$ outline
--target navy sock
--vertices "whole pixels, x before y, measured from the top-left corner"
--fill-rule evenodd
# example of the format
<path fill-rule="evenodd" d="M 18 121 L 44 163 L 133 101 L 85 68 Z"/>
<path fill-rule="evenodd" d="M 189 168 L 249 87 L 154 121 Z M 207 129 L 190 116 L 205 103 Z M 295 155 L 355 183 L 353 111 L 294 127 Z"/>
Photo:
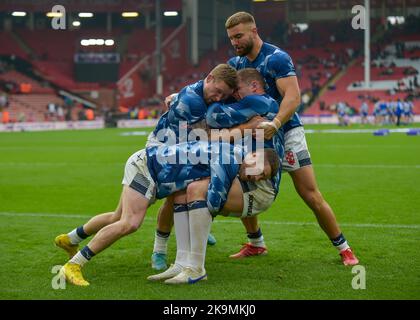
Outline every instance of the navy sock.
<path fill-rule="evenodd" d="M 195 200 L 197 201 L 193 201 L 187 204 L 188 208 L 189 211 L 197 209 L 206 208 L 207 208 L 207 201 L 205 200 Z"/>
<path fill-rule="evenodd" d="M 164 232 L 160 231 L 157 229 L 156 228 L 156 233 L 159 237 L 164 238 L 168 238 L 170 236 L 170 232 Z"/>
<path fill-rule="evenodd" d="M 247 234 L 248 238 L 253 239 L 254 239 L 258 238 L 262 236 L 262 232 L 260 228 L 259 228 L 257 232 L 253 233 L 249 233 Z"/>
<path fill-rule="evenodd" d="M 85 239 L 90 236 L 84 232 L 83 226 L 81 226 L 77 228 L 76 231 L 77 235 L 82 239 Z"/>
<path fill-rule="evenodd" d="M 83 256 L 84 257 L 88 260 L 89 260 L 96 255 L 95 254 L 92 250 L 91 252 L 91 249 L 87 246 L 85 246 L 80 252 Z"/>
<path fill-rule="evenodd" d="M 346 243 L 346 240 L 343 234 L 341 233 L 339 236 L 333 239 L 330 239 L 333 245 L 336 247 L 344 243 L 345 241 Z"/>

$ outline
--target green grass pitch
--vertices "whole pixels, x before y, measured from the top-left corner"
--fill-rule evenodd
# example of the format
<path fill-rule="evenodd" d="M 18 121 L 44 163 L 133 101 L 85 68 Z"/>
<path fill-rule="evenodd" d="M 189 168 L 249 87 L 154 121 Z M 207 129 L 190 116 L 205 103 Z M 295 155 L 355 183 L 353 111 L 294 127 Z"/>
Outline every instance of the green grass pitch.
<path fill-rule="evenodd" d="M 151 207 L 141 228 L 135 233 L 122 239 L 88 263 L 83 271 L 91 286 L 84 289 L 67 284 L 65 290 L 52 288 L 53 267 L 66 263 L 66 254 L 53 246 L 54 237 L 84 223 L 90 217 L 101 212 L 114 211 L 119 198 L 125 161 L 133 152 L 144 147 L 146 136 L 124 136 L 120 133 L 142 130 L 105 129 L 94 131 L 72 131 L 0 134 L 0 299 L 263 299 L 420 299 L 420 136 L 407 136 L 402 133 L 394 133 L 384 137 L 377 137 L 369 133 L 347 134 L 315 133 L 306 134 L 319 186 L 324 196 L 333 208 L 344 233 L 366 271 L 366 289 L 355 290 L 352 286 L 352 268 L 341 265 L 338 253 L 318 226 L 312 213 L 298 196 L 288 175 L 283 175 L 280 194 L 272 208 L 258 216 L 269 251 L 267 256 L 232 261 L 227 256 L 237 251 L 246 240 L 245 230 L 238 219 L 217 217 L 211 229 L 218 241 L 214 247 L 208 247 L 206 266 L 209 279 L 191 286 L 171 286 L 146 281 L 146 277 L 154 273 L 150 266 L 157 209 L 160 203 Z M 175 258 L 175 238 L 172 234 L 169 246 L 169 260 Z M 338 128 L 334 126 L 306 126 L 313 129 Z"/>

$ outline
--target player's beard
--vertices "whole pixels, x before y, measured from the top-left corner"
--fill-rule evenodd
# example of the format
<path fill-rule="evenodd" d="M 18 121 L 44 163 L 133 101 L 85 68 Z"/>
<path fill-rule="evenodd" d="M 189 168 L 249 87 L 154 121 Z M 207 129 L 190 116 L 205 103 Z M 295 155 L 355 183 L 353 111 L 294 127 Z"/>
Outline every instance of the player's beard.
<path fill-rule="evenodd" d="M 252 51 L 253 47 L 254 44 L 252 39 L 250 37 L 249 40 L 240 50 L 241 51 L 236 50 L 237 55 L 242 57 L 246 56 Z"/>
<path fill-rule="evenodd" d="M 204 97 L 203 97 L 206 104 L 209 105 L 214 102 L 212 100 L 212 99 L 209 98 L 207 93 L 205 91 L 204 93 Z"/>

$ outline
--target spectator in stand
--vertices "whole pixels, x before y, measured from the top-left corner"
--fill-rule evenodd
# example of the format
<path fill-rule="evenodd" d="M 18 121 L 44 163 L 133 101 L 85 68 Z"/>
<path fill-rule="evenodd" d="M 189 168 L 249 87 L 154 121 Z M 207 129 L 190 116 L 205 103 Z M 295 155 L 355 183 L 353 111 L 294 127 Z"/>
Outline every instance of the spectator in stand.
<path fill-rule="evenodd" d="M 6 124 L 10 122 L 10 115 L 8 110 L 4 110 L 2 111 L 2 115 L 1 122 L 4 124 Z"/>
<path fill-rule="evenodd" d="M 138 115 L 138 119 L 141 120 L 142 120 L 146 119 L 147 115 L 147 112 L 145 108 L 141 108 L 139 111 Z"/>
<path fill-rule="evenodd" d="M 7 108 L 9 104 L 8 97 L 6 93 L 2 93 L 0 96 L 0 110 L 4 108 Z"/>
<path fill-rule="evenodd" d="M 65 115 L 65 120 L 68 121 L 72 121 L 72 109 L 69 105 L 67 108 L 66 106 Z"/>
<path fill-rule="evenodd" d="M 18 115 L 18 122 L 24 122 L 26 121 L 26 117 L 25 113 L 21 111 Z"/>
<path fill-rule="evenodd" d="M 29 83 L 20 83 L 20 92 L 22 93 L 26 93 L 28 94 L 32 92 L 32 85 Z"/>
<path fill-rule="evenodd" d="M 91 121 L 92 121 L 96 118 L 95 117 L 93 109 L 87 108 L 85 112 L 86 116 L 86 120 Z"/>
<path fill-rule="evenodd" d="M 57 108 L 57 120 L 60 121 L 64 121 L 64 110 L 62 106 L 60 105 L 58 105 Z"/>
<path fill-rule="evenodd" d="M 53 103 L 48 103 L 47 108 L 47 119 L 48 121 L 53 120 L 55 119 L 56 113 L 56 105 Z"/>
<path fill-rule="evenodd" d="M 86 115 L 83 109 L 80 109 L 78 112 L 78 120 L 81 121 L 82 121 L 86 120 Z"/>

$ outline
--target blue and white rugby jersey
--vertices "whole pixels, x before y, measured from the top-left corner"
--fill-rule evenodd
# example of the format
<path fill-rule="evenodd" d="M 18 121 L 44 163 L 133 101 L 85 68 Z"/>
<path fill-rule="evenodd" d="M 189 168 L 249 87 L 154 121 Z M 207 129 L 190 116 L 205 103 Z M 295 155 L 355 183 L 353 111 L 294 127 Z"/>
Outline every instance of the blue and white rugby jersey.
<path fill-rule="evenodd" d="M 195 141 L 191 142 L 186 142 L 175 145 L 165 145 L 146 148 L 147 158 L 147 165 L 151 176 L 157 185 L 156 198 L 161 199 L 177 191 L 185 189 L 190 182 L 207 177 L 211 177 L 207 198 L 207 204 L 210 212 L 217 213 L 223 208 L 233 181 L 236 177 L 239 171 L 240 163 L 243 158 L 242 148 L 235 147 L 228 143 L 224 143 L 204 141 Z"/>
<path fill-rule="evenodd" d="M 239 125 L 248 121 L 254 116 L 259 115 L 271 120 L 276 116 L 279 106 L 277 102 L 267 94 L 261 95 L 250 95 L 235 103 L 228 104 L 220 103 L 214 103 L 209 106 L 206 118 L 207 124 L 212 128 L 230 128 Z M 276 150 L 280 160 L 284 158 L 284 132 L 282 128 L 273 137 L 271 140 L 264 140 L 264 148 L 272 148 Z M 277 195 L 279 189 L 281 178 L 281 167 L 276 176 L 272 179 L 273 187 Z M 253 149 L 252 151 L 255 151 L 255 143 L 252 143 Z M 243 142 L 245 146 L 248 143 Z"/>
<path fill-rule="evenodd" d="M 168 111 L 161 116 L 156 127 L 153 132 L 156 137 L 160 142 L 172 144 L 186 141 L 188 133 L 192 130 L 191 125 L 192 125 L 204 120 L 207 110 L 207 106 L 204 100 L 204 94 L 203 90 L 204 84 L 203 79 L 193 84 L 184 87 L 174 99 L 171 103 Z M 184 122 L 186 124 L 180 128 L 180 122 Z"/>
<path fill-rule="evenodd" d="M 296 76 L 296 72 L 291 57 L 286 52 L 271 44 L 264 42 L 258 55 L 254 61 L 249 61 L 247 57 L 243 57 L 237 56 L 230 59 L 227 63 L 237 70 L 248 68 L 253 68 L 258 70 L 262 75 L 266 83 L 265 91 L 281 105 L 282 97 L 277 89 L 276 82 L 277 79 L 292 76 Z M 297 113 L 295 112 L 288 122 L 284 124 L 284 132 L 286 132 L 293 128 L 298 127 L 303 125 Z"/>

